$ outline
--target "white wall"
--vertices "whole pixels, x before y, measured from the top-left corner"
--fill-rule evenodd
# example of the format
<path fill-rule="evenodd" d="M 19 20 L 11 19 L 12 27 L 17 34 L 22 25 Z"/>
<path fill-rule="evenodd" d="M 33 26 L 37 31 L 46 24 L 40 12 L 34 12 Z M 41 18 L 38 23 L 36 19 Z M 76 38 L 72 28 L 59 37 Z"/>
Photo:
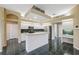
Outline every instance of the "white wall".
<path fill-rule="evenodd" d="M 62 24 L 60 24 L 62 23 L 58 24 L 58 29 L 59 27 L 58 31 L 59 29 L 59 37 L 62 37 Z M 55 23 L 53 29 L 54 27 L 53 31 L 54 29 L 54 36 L 57 37 L 57 23 L 56 25 Z"/>
<path fill-rule="evenodd" d="M 55 39 L 55 29 L 53 24 L 52 27 L 52 39 Z"/>
<path fill-rule="evenodd" d="M 57 24 L 54 24 L 54 29 L 55 33 L 54 31 L 55 37 L 57 37 Z"/>
<path fill-rule="evenodd" d="M 78 50 L 79 50 L 79 5 L 76 5 L 71 11 L 72 16 L 73 14 L 73 33 L 74 31 L 73 40 L 73 47 Z M 75 27 L 78 26 L 78 28 Z"/>
<path fill-rule="evenodd" d="M 0 19 L 0 52 L 2 52 L 2 43 L 3 35 L 2 37 L 3 33 L 3 27 L 2 29 L 3 25 L 2 19 Z"/>
<path fill-rule="evenodd" d="M 2 52 L 2 48 L 4 43 L 4 23 L 3 19 L 0 19 L 0 52 Z"/>
<path fill-rule="evenodd" d="M 4 23 L 5 25 L 4 16 L 4 8 L 1 8 L 0 6 L 0 52 L 2 52 L 2 48 L 5 43 L 4 42 L 4 35 L 5 37 L 4 32 Z"/>
<path fill-rule="evenodd" d="M 18 38 L 18 24 L 8 23 L 7 24 L 7 40 L 15 38 Z"/>
<path fill-rule="evenodd" d="M 59 37 L 62 37 L 62 24 L 61 23 L 57 26 L 59 26 Z"/>

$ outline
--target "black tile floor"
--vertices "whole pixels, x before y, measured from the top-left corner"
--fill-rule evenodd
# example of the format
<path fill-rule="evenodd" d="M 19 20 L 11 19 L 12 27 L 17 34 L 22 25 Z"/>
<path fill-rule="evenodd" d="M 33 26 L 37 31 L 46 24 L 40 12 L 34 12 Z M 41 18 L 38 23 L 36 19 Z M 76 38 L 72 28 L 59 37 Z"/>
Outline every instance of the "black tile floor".
<path fill-rule="evenodd" d="M 17 39 L 12 39 L 8 41 L 8 47 L 7 48 L 3 48 L 3 52 L 1 53 L 2 55 L 49 55 L 48 44 L 45 45 L 39 48 L 34 50 L 35 50 L 29 53 L 28 53 L 25 51 L 25 41 L 22 42 L 19 44 Z M 51 55 L 73 55 L 73 45 L 71 44 L 66 43 L 65 42 L 61 44 L 60 43 L 58 43 L 59 42 L 59 40 L 52 41 L 52 47 L 54 47 L 52 49 Z M 56 43 L 57 42 L 57 43 Z"/>

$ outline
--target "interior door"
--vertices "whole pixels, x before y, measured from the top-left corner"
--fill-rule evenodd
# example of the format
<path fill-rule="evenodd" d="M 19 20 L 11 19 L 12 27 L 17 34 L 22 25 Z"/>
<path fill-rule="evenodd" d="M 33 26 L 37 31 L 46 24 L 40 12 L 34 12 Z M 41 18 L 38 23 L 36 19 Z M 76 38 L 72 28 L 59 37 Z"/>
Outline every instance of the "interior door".
<path fill-rule="evenodd" d="M 8 22 L 7 25 L 7 40 L 11 39 L 18 38 L 18 24 L 16 23 L 12 23 Z"/>

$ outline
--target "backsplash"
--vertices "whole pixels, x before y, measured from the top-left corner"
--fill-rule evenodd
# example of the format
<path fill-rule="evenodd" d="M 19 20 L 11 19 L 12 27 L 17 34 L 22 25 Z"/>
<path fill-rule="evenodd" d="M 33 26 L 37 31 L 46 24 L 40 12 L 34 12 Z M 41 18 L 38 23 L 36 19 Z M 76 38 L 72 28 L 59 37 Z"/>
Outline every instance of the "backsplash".
<path fill-rule="evenodd" d="M 43 29 L 33 29 L 33 32 L 31 33 L 37 32 L 45 32 L 45 30 Z M 30 33 L 29 31 L 31 30 L 29 29 L 21 29 L 21 33 L 25 33 L 26 31 L 26 33 Z"/>

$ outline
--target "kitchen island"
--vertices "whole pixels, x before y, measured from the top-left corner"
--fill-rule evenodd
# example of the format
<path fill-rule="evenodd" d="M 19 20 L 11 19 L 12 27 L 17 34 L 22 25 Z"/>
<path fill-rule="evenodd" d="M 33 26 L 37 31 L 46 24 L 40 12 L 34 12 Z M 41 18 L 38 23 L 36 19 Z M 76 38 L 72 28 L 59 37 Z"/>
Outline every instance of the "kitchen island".
<path fill-rule="evenodd" d="M 20 38 L 26 41 L 26 49 L 27 53 L 32 51 L 38 48 L 47 44 L 48 42 L 48 32 L 37 32 L 33 33 L 22 33 L 22 38 Z"/>

